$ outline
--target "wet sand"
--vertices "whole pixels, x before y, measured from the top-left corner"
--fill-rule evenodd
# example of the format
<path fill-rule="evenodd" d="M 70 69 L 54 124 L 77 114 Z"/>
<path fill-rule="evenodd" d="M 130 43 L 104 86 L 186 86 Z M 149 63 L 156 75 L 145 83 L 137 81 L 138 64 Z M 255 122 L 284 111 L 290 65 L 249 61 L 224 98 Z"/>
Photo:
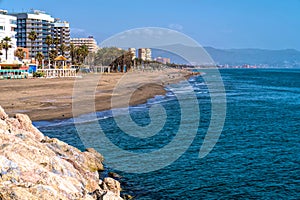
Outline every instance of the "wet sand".
<path fill-rule="evenodd" d="M 157 72 L 132 72 L 124 74 L 119 73 L 103 74 L 90 74 L 84 75 L 80 78 L 65 78 L 47 79 L 43 78 L 16 80 L 0 80 L 0 105 L 5 109 L 8 114 L 12 116 L 16 113 L 23 113 L 28 114 L 33 121 L 44 120 L 48 120 L 68 118 L 96 111 L 108 110 L 113 108 L 124 107 L 145 103 L 148 99 L 158 95 L 165 95 L 164 87 L 169 84 L 178 82 L 191 76 L 190 72 L 171 69 Z M 112 96 L 116 100 L 112 106 Z M 76 111 L 71 107 L 76 105 Z M 121 87 L 120 91 L 116 90 Z"/>

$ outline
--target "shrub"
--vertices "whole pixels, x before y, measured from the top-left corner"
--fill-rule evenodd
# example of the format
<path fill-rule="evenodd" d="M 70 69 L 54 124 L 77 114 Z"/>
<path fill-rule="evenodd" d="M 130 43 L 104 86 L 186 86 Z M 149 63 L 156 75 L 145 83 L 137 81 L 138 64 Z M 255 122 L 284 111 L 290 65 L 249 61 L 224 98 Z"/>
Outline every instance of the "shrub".
<path fill-rule="evenodd" d="M 42 72 L 34 72 L 33 75 L 33 77 L 44 77 L 46 75 Z"/>

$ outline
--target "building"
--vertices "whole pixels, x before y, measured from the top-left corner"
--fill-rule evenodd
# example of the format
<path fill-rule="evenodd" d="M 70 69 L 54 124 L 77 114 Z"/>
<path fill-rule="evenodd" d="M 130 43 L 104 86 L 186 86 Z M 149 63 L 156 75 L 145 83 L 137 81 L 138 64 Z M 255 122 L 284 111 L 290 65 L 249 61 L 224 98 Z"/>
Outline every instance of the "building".
<path fill-rule="evenodd" d="M 158 58 L 153 59 L 156 61 L 164 64 L 171 63 L 170 60 L 170 58 L 156 57 Z"/>
<path fill-rule="evenodd" d="M 52 34 L 54 18 L 42 11 L 36 10 L 32 10 L 31 12 L 27 13 L 19 13 L 11 14 L 17 17 L 17 36 L 16 34 L 17 42 L 17 46 L 20 47 L 28 48 L 30 53 L 30 56 L 33 57 L 39 52 L 43 53 L 44 56 L 47 60 L 48 56 L 48 47 L 46 43 L 45 42 L 46 37 L 50 34 L 53 38 L 53 34 Z M 28 37 L 30 32 L 32 32 L 33 31 L 37 33 L 37 39 L 34 41 L 29 40 Z"/>
<path fill-rule="evenodd" d="M 94 40 L 93 36 L 89 36 L 88 38 L 71 38 L 70 42 L 75 46 L 79 46 L 86 45 L 88 48 L 89 52 L 96 52 L 98 49 L 97 43 L 95 39 Z"/>
<path fill-rule="evenodd" d="M 70 27 L 69 23 L 65 21 L 60 21 L 59 19 L 55 19 L 57 20 L 53 23 L 53 31 L 52 29 L 53 37 L 54 39 L 58 39 L 58 43 L 57 46 L 59 55 L 61 55 L 61 53 L 60 48 L 62 44 L 66 46 L 64 47 L 69 47 L 70 45 Z M 70 58 L 70 51 L 68 48 L 65 52 L 64 50 L 63 56 L 67 58 Z"/>
<path fill-rule="evenodd" d="M 7 11 L 5 10 L 0 10 L 0 41 L 1 41 L 6 37 L 8 37 L 12 40 L 8 43 L 12 46 L 8 49 L 7 54 L 7 60 L 6 57 L 6 53 L 5 49 L 2 49 L 0 57 L 1 61 L 2 62 L 6 61 L 8 63 L 12 63 L 15 59 L 14 53 L 17 48 L 16 32 L 17 24 L 17 18 L 14 16 L 7 15 Z"/>
<path fill-rule="evenodd" d="M 132 52 L 133 57 L 131 58 L 134 59 L 136 58 L 136 49 L 134 48 L 130 48 L 128 50 L 131 54 Z"/>
<path fill-rule="evenodd" d="M 141 59 L 146 61 L 150 61 L 153 59 L 151 58 L 152 54 L 151 56 L 152 53 L 150 48 L 140 48 L 139 50 L 138 48 L 138 53 L 139 59 Z"/>

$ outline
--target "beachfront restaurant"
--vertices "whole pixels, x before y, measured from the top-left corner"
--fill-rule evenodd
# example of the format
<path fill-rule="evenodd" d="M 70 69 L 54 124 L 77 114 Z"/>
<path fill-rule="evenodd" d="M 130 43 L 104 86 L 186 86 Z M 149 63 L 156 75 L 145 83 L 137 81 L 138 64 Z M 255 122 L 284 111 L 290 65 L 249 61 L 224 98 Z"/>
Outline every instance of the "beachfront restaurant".
<path fill-rule="evenodd" d="M 28 74 L 27 69 L 23 68 L 22 67 L 21 69 L 19 64 L 2 64 L 4 63 L 0 64 L 0 80 L 7 79 L 22 79 L 27 78 Z"/>
<path fill-rule="evenodd" d="M 13 69 L 6 69 L 2 70 L 1 68 L 0 73 L 0 80 L 7 79 L 22 79 L 27 78 L 27 70 Z"/>

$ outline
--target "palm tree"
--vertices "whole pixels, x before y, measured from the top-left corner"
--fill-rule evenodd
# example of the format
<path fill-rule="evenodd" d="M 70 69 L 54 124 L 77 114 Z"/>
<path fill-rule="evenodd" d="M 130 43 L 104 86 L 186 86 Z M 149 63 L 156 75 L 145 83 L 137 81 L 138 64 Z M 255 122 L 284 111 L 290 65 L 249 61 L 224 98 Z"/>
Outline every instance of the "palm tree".
<path fill-rule="evenodd" d="M 36 61 L 37 59 L 39 63 L 39 66 L 41 64 L 43 59 L 44 59 L 44 55 L 40 52 L 38 52 L 35 57 Z"/>
<path fill-rule="evenodd" d="M 49 54 L 50 47 L 53 43 L 53 37 L 52 39 L 51 35 L 48 35 L 45 39 L 45 44 L 46 44 L 48 48 L 47 47 L 48 56 Z"/>
<path fill-rule="evenodd" d="M 77 48 L 73 43 L 71 43 L 69 48 L 71 57 L 71 61 L 73 65 L 75 62 L 75 60 Z"/>
<path fill-rule="evenodd" d="M 11 47 L 12 48 L 11 42 L 11 38 L 10 37 L 6 37 L 2 39 L 2 47 L 5 51 L 6 61 L 8 57 L 8 51 Z"/>
<path fill-rule="evenodd" d="M 33 59 L 34 56 L 33 50 L 34 48 L 34 43 L 37 38 L 37 33 L 35 31 L 31 31 L 28 36 L 28 39 L 31 40 L 31 47 L 32 45 L 31 50 L 31 55 Z"/>
<path fill-rule="evenodd" d="M 4 42 L 0 41 L 0 55 L 3 55 L 2 51 L 3 47 L 3 43 Z M 1 62 L 1 57 L 0 60 Z"/>
<path fill-rule="evenodd" d="M 66 44 L 61 44 L 59 47 L 60 55 L 64 56 L 66 51 L 68 51 L 68 46 L 64 45 Z"/>
<path fill-rule="evenodd" d="M 48 66 L 50 66 L 50 55 L 49 57 L 50 51 L 50 47 L 53 43 L 53 37 L 52 39 L 51 35 L 48 35 L 45 40 L 45 42 L 47 45 L 48 60 Z"/>
<path fill-rule="evenodd" d="M 19 48 L 15 51 L 15 56 L 17 57 L 21 60 L 23 60 L 25 56 L 25 51 L 23 49 Z"/>
<path fill-rule="evenodd" d="M 55 44 L 56 51 L 57 49 L 58 51 L 58 45 L 60 44 L 60 40 L 57 35 L 53 40 L 53 44 Z"/>
<path fill-rule="evenodd" d="M 83 45 L 78 48 L 77 49 L 76 53 L 78 61 L 81 63 L 85 62 L 84 61 L 84 60 L 89 53 L 88 47 L 85 45 Z"/>
<path fill-rule="evenodd" d="M 58 51 L 56 49 L 52 49 L 51 51 L 50 49 L 49 58 L 50 62 L 53 61 L 54 61 L 54 60 L 57 56 L 58 55 Z"/>

